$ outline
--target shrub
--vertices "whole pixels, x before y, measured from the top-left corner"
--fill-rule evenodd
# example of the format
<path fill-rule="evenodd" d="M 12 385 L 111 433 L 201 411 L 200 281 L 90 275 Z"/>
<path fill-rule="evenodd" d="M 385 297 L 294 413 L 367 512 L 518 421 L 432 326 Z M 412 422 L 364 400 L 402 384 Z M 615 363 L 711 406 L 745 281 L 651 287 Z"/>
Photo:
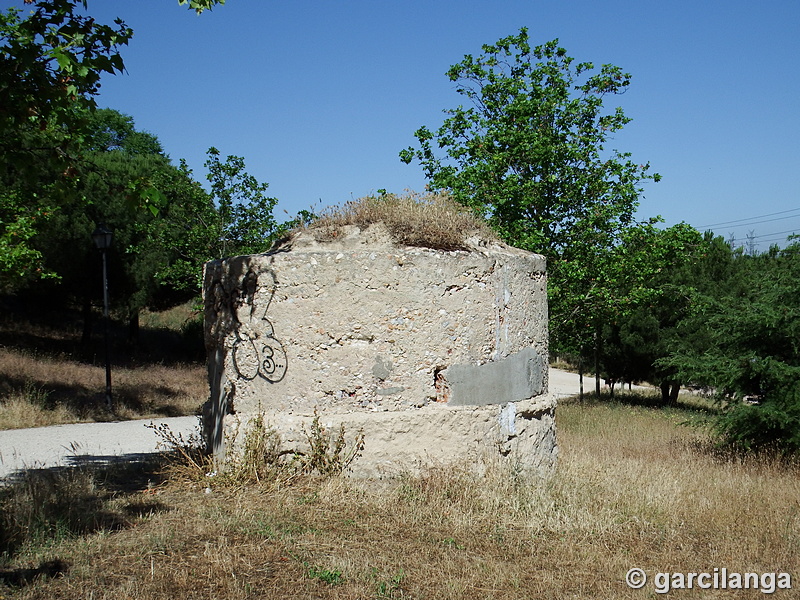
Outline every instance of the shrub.
<path fill-rule="evenodd" d="M 496 236 L 485 222 L 445 194 L 420 194 L 411 192 L 404 195 L 386 194 L 361 198 L 327 210 L 302 229 L 309 229 L 318 241 L 330 241 L 341 235 L 341 229 L 349 224 L 364 228 L 377 223 L 383 223 L 396 244 L 446 250 L 468 249 L 467 238 L 472 234 L 477 234 L 487 240 L 497 240 Z"/>
<path fill-rule="evenodd" d="M 361 455 L 365 437 L 359 432 L 351 444 L 347 443 L 344 423 L 340 426 L 336 434 L 321 425 L 319 416 L 316 411 L 309 430 L 304 430 L 308 448 L 306 452 L 284 449 L 279 433 L 267 425 L 262 412 L 249 419 L 241 445 L 236 443 L 240 433 L 239 425 L 226 435 L 226 455 L 224 467 L 219 473 L 213 459 L 206 451 L 201 432 L 202 423 L 194 433 L 186 437 L 172 432 L 167 424 L 149 424 L 159 438 L 159 446 L 165 457 L 167 470 L 174 477 L 181 477 L 191 480 L 201 480 L 213 477 L 216 484 L 236 486 L 263 483 L 288 483 L 300 475 L 316 473 L 325 477 L 341 474 Z"/>

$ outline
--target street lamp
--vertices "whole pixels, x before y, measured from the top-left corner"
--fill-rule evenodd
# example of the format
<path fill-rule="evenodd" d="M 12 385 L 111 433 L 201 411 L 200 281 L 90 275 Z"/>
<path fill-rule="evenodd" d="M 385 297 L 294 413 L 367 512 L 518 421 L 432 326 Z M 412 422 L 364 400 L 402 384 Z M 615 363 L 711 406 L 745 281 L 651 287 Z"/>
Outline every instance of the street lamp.
<path fill-rule="evenodd" d="M 102 254 L 103 264 L 103 284 L 104 306 L 104 326 L 105 348 L 106 378 L 106 403 L 109 410 L 111 410 L 113 406 L 111 383 L 110 352 L 109 347 L 109 305 L 107 275 L 107 252 L 111 245 L 113 238 L 113 232 L 106 227 L 104 223 L 100 223 L 92 234 L 93 241 Z"/>

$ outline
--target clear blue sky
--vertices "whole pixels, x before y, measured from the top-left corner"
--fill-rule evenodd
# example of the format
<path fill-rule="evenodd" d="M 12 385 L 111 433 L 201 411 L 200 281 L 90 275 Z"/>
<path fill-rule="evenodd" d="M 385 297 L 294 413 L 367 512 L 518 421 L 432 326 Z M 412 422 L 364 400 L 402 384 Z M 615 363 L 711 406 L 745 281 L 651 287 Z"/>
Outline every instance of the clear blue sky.
<path fill-rule="evenodd" d="M 420 166 L 401 164 L 397 152 L 414 143 L 413 132 L 421 125 L 438 126 L 444 118 L 441 111 L 463 102 L 443 73 L 467 53 L 479 54 L 481 46 L 527 27 L 534 44 L 556 38 L 576 60 L 616 64 L 634 76 L 628 93 L 608 100 L 609 110 L 619 104 L 633 120 L 609 145 L 649 164 L 664 177 L 659 184 L 647 184 L 639 216 L 663 215 L 668 226 L 684 220 L 697 227 L 738 220 L 742 222 L 711 227 L 716 233 L 742 240 L 754 230 L 761 250 L 791 231 L 800 232 L 800 2 L 796 0 L 663 1 L 635 0 L 512 1 L 438 0 L 233 0 L 198 17 L 173 0 L 89 1 L 89 12 L 104 23 L 119 15 L 136 33 L 123 53 L 128 73 L 105 78 L 99 104 L 133 115 L 138 128 L 156 134 L 174 161 L 184 157 L 202 180 L 205 150 L 213 144 L 223 153 L 244 156 L 250 173 L 269 184 L 282 212 L 338 203 L 385 188 L 394 192 L 425 187 Z M 21 1 L 0 0 L 0 6 L 23 6 Z"/>

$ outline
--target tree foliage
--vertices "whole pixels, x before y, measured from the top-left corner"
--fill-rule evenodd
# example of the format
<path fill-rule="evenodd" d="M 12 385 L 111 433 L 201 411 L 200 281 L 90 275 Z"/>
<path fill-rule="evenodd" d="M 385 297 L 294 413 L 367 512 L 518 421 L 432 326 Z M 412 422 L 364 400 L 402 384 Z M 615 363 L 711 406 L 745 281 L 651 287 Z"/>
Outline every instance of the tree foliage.
<path fill-rule="evenodd" d="M 216 5 L 224 5 L 226 0 L 178 0 L 180 5 L 188 5 L 189 9 L 195 10 L 197 14 L 200 14 L 206 10 L 211 10 Z"/>
<path fill-rule="evenodd" d="M 128 155 L 164 155 L 163 147 L 155 135 L 145 132 L 137 131 L 132 117 L 112 109 L 98 109 L 89 113 L 87 118 L 88 126 L 84 134 L 83 145 L 84 152 L 99 152 L 122 151 Z"/>
<path fill-rule="evenodd" d="M 17 283 L 28 277 L 51 273 L 43 266 L 41 253 L 29 245 L 43 221 L 71 196 L 88 113 L 95 107 L 93 96 L 97 93 L 101 74 L 122 71 L 123 65 L 117 49 L 128 42 L 132 33 L 120 20 L 112 26 L 98 24 L 94 19 L 74 14 L 76 3 L 70 0 L 51 0 L 37 3 L 26 18 L 22 18 L 20 10 L 12 8 L 0 14 L 0 281 L 6 286 Z"/>
<path fill-rule="evenodd" d="M 643 379 L 641 372 L 632 372 L 637 360 L 623 352 L 617 339 L 620 325 L 651 307 L 674 302 L 671 290 L 663 284 L 664 274 L 691 260 L 700 239 L 699 233 L 685 223 L 664 229 L 657 227 L 657 220 L 628 226 L 620 230 L 618 241 L 611 247 L 586 246 L 583 254 L 574 254 L 571 258 L 548 263 L 551 347 L 557 352 L 584 365 L 589 359 L 596 376 L 595 392 L 599 395 L 599 380 L 602 373 L 611 379 Z"/>
<path fill-rule="evenodd" d="M 659 180 L 658 174 L 649 174 L 649 165 L 633 163 L 630 154 L 607 148 L 608 139 L 630 122 L 620 107 L 607 112 L 603 106 L 604 99 L 624 92 L 630 84 L 630 75 L 609 63 L 598 68 L 589 62 L 576 62 L 555 40 L 533 47 L 524 28 L 518 33 L 483 47 L 481 56 L 467 55 L 446 74 L 470 104 L 445 111 L 448 116 L 435 132 L 424 126 L 416 131 L 418 148 L 409 147 L 399 154 L 404 163 L 418 160 L 433 189 L 448 190 L 454 198 L 487 218 L 506 242 L 547 256 L 552 351 L 582 356 L 596 345 L 601 325 L 623 308 L 631 307 L 644 292 L 635 284 L 647 281 L 646 273 L 660 267 L 655 253 L 635 254 L 633 247 L 643 248 L 641 239 L 655 238 L 654 220 L 636 224 L 634 217 L 643 180 Z"/>
<path fill-rule="evenodd" d="M 158 283 L 154 276 L 159 264 L 168 262 L 170 257 L 164 247 L 148 243 L 148 231 L 158 216 L 151 211 L 141 209 L 141 199 L 135 190 L 142 181 L 151 187 L 158 173 L 173 168 L 161 151 L 161 146 L 156 136 L 136 131 L 131 117 L 109 109 L 99 109 L 88 114 L 83 158 L 85 166 L 82 176 L 73 182 L 74 195 L 71 201 L 64 201 L 45 223 L 41 224 L 30 244 L 41 253 L 43 265 L 59 275 L 59 281 L 49 286 L 39 285 L 39 291 L 58 290 L 54 296 L 66 303 L 87 304 L 101 289 L 99 279 L 98 254 L 90 235 L 99 222 L 105 223 L 114 233 L 114 243 L 108 252 L 110 285 L 114 292 L 112 298 L 116 307 L 128 315 L 134 315 L 151 301 L 157 291 Z"/>
<path fill-rule="evenodd" d="M 661 386 L 663 404 L 675 404 L 682 381 L 675 369 L 657 362 L 668 353 L 670 348 L 678 344 L 702 344 L 702 331 L 687 326 L 687 318 L 694 312 L 698 290 L 708 290 L 708 273 L 730 260 L 730 249 L 721 238 L 714 238 L 708 234 L 704 236 L 682 223 L 659 234 L 663 238 L 672 239 L 672 243 L 659 243 L 656 239 L 643 244 L 638 251 L 643 261 L 652 256 L 659 268 L 643 269 L 640 274 L 648 279 L 642 285 L 649 293 L 628 311 L 620 313 L 603 325 L 601 367 L 606 378 L 619 381 L 647 381 Z"/>
<path fill-rule="evenodd" d="M 99 90 L 101 76 L 105 73 L 115 74 L 125 68 L 118 49 L 132 38 L 132 31 L 118 18 L 112 26 L 97 23 L 92 17 L 76 14 L 76 0 L 49 0 L 38 2 L 26 18 L 21 18 L 21 11 L 13 8 L 0 15 L 0 142 L 0 159 L 5 167 L 24 174 L 33 159 L 54 161 L 60 165 L 76 158 L 75 153 L 81 144 L 87 111 L 95 108 L 95 96 Z M 39 145 L 41 131 L 48 131 L 50 144 Z"/>
<path fill-rule="evenodd" d="M 81 13 L 79 9 L 88 9 L 88 0 L 25 0 L 32 7 L 27 12 L 13 7 L 0 13 L 0 287 L 16 286 L 30 277 L 53 275 L 44 265 L 41 253 L 29 245 L 46 218 L 76 199 L 75 183 L 91 165 L 85 164 L 85 152 L 95 150 L 98 140 L 86 140 L 102 75 L 123 72 L 124 64 L 120 51 L 131 39 L 133 32 L 120 18 L 110 25 L 99 23 L 92 17 Z M 218 4 L 224 4 L 224 0 L 178 0 L 179 4 L 185 5 L 199 13 Z M 138 192 L 143 198 L 154 193 L 142 187 Z M 140 153 L 153 152 L 153 148 L 142 147 Z M 152 140 L 144 136 L 139 140 L 144 143 Z"/>
<path fill-rule="evenodd" d="M 291 224 L 278 224 L 272 213 L 278 199 L 266 196 L 268 184 L 259 182 L 255 177 L 247 173 L 244 158 L 229 154 L 223 162 L 219 150 L 213 147 L 208 150 L 205 166 L 208 170 L 206 177 L 210 186 L 210 193 L 204 190 L 184 161 L 176 168 L 159 172 L 154 181 L 155 186 L 165 194 L 165 201 L 158 218 L 150 229 L 150 239 L 158 246 L 169 249 L 171 259 L 158 270 L 156 277 L 164 285 L 178 291 L 196 294 L 200 291 L 203 264 L 209 260 L 237 255 L 260 253 L 268 250 L 274 239 Z"/>
<path fill-rule="evenodd" d="M 244 158 L 233 155 L 227 156 L 225 162 L 221 161 L 219 150 L 213 147 L 207 151 L 208 158 L 205 165 L 208 170 L 207 178 L 211 188 L 211 196 L 215 204 L 217 220 L 213 227 L 215 245 L 209 258 L 222 258 L 230 256 L 265 252 L 271 244 L 272 236 L 278 227 L 272 212 L 278 200 L 265 195 L 269 184 L 259 182 L 256 178 L 246 172 Z"/>
<path fill-rule="evenodd" d="M 588 241 L 610 244 L 618 226 L 632 223 L 642 179 L 659 179 L 658 174 L 648 175 L 649 166 L 632 163 L 629 154 L 605 150 L 608 138 L 630 121 L 620 108 L 604 114 L 603 101 L 605 96 L 623 93 L 630 83 L 630 76 L 614 65 L 604 65 L 598 70 L 589 62 L 576 63 L 555 40 L 532 48 L 526 29 L 484 47 L 481 57 L 466 56 L 446 73 L 472 105 L 445 111 L 449 116 L 435 132 L 421 126 L 415 134 L 420 147 L 403 150 L 400 155 L 406 164 L 417 158 L 432 188 L 449 190 L 455 199 L 485 215 L 504 237 L 521 247 L 555 258 Z"/>
<path fill-rule="evenodd" d="M 693 312 L 684 320 L 684 330 L 697 332 L 691 343 L 671 345 L 667 356 L 658 361 L 661 365 L 675 369 L 684 380 L 711 390 L 724 406 L 725 412 L 717 427 L 723 441 L 749 449 L 775 447 L 790 451 L 800 451 L 800 246 L 796 243 L 782 250 L 775 248 L 756 257 L 730 251 L 729 265 L 717 271 L 713 286 L 695 294 Z"/>
<path fill-rule="evenodd" d="M 167 306 L 199 295 L 204 262 L 221 255 L 223 247 L 233 253 L 247 253 L 267 250 L 278 228 L 270 212 L 276 201 L 263 195 L 267 186 L 245 172 L 243 158 L 231 156 L 223 163 L 215 149 L 209 151 L 211 194 L 203 188 L 183 161 L 176 168 L 163 153 L 155 135 L 137 131 L 131 117 L 109 109 L 98 109 L 90 114 L 84 145 L 84 161 L 91 166 L 75 184 L 76 200 L 62 205 L 31 241 L 32 248 L 41 253 L 43 263 L 60 275 L 59 281 L 36 285 L 35 291 L 59 299 L 67 305 L 83 305 L 86 324 L 84 339 L 88 338 L 90 304 L 100 291 L 98 254 L 90 236 L 97 223 L 102 222 L 114 232 L 114 243 L 108 252 L 111 295 L 114 311 L 130 320 L 132 342 L 136 340 L 139 311 L 144 307 Z M 157 190 L 157 202 L 140 194 L 141 190 Z M 147 206 L 158 210 L 143 210 Z"/>
<path fill-rule="evenodd" d="M 181 160 L 178 166 L 161 170 L 154 174 L 153 185 L 164 194 L 164 200 L 157 219 L 153 220 L 147 232 L 150 243 L 168 250 L 170 259 L 160 264 L 154 276 L 160 285 L 181 297 L 198 295 L 201 289 L 203 264 L 213 257 L 217 241 L 216 225 L 219 217 L 208 193 L 195 178 L 185 161 Z"/>

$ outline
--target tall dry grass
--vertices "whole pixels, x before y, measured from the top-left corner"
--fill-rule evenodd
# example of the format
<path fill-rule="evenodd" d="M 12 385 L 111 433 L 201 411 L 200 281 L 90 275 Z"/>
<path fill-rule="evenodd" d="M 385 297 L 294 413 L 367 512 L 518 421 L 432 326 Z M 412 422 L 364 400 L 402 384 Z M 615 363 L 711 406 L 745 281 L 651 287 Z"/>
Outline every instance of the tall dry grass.
<path fill-rule="evenodd" d="M 144 492 L 164 508 L 138 517 L 118 531 L 79 536 L 45 547 L 29 548 L 8 558 L 0 582 L 60 561 L 71 566 L 60 574 L 6 590 L 21 598 L 429 598 L 433 599 L 514 598 L 659 598 L 650 584 L 641 590 L 630 590 L 623 580 L 628 569 L 638 566 L 649 573 L 713 571 L 714 567 L 745 572 L 787 572 L 800 577 L 800 480 L 796 466 L 763 459 L 726 460 L 706 451 L 704 433 L 681 425 L 691 414 L 615 404 L 563 404 L 558 410 L 560 461 L 556 474 L 547 481 L 524 480 L 498 468 L 478 480 L 460 467 L 436 468 L 398 482 L 306 478 L 290 486 L 266 485 L 231 488 L 217 485 L 212 477 L 193 483 L 167 484 Z M 672 593 L 695 598 L 762 598 L 757 590 L 698 590 Z M 778 591 L 775 597 L 794 598 L 797 592 Z M 118 511 L 123 499 L 140 498 L 140 494 L 116 497 Z"/>
<path fill-rule="evenodd" d="M 402 245 L 417 246 L 446 250 L 467 249 L 467 237 L 476 234 L 487 240 L 496 240 L 497 236 L 484 221 L 445 194 L 423 194 L 410 192 L 404 195 L 387 194 L 361 198 L 326 210 L 320 216 L 305 227 L 313 232 L 316 238 L 322 241 L 336 239 L 341 233 L 341 228 L 348 225 L 354 225 L 365 228 L 376 223 L 383 223 L 394 242 Z"/>
<path fill-rule="evenodd" d="M 113 413 L 108 412 L 105 405 L 105 368 L 101 365 L 92 365 L 64 358 L 56 358 L 0 348 L 0 430 L 41 426 L 74 422 L 196 414 L 207 395 L 205 368 L 198 364 L 168 365 L 148 365 L 136 368 L 115 366 L 112 370 L 112 390 L 115 400 L 115 409 Z"/>
<path fill-rule="evenodd" d="M 66 310 L 43 314 L 6 314 L 0 321 L 0 430 L 80 422 L 197 414 L 207 395 L 205 368 L 198 358 L 202 351 L 202 323 L 190 302 L 166 311 L 156 312 L 143 311 L 138 345 L 127 343 L 128 330 L 124 324 L 112 321 L 109 333 L 111 338 L 112 390 L 115 402 L 113 412 L 107 409 L 105 399 L 105 366 L 102 327 L 95 327 L 97 335 L 82 345 L 79 316 Z"/>

